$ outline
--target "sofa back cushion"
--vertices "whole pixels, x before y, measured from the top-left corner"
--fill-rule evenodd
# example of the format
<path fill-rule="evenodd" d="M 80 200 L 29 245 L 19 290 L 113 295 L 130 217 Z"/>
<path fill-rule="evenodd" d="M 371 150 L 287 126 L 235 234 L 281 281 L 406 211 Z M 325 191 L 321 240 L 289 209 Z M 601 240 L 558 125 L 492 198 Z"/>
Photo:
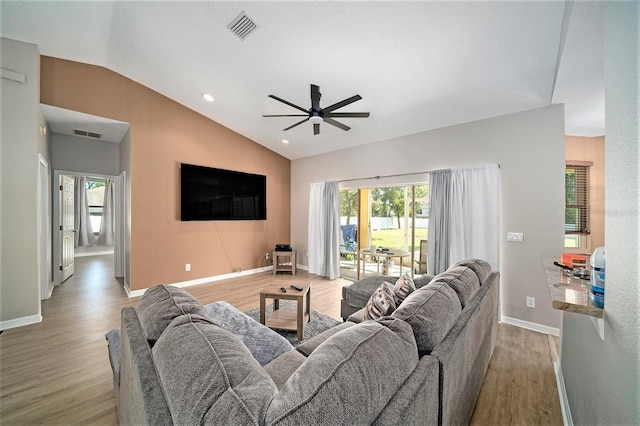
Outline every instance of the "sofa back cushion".
<path fill-rule="evenodd" d="M 473 270 L 476 274 L 479 280 L 480 286 L 484 283 L 491 273 L 492 271 L 492 267 L 487 261 L 479 259 L 469 259 L 460 261 L 453 265 L 452 264 L 452 268 L 458 266 L 464 266 L 468 267 Z"/>
<path fill-rule="evenodd" d="M 279 393 L 274 397 L 268 409 L 266 419 L 266 424 L 309 424 L 313 422 L 319 424 L 336 425 L 371 424 L 414 370 L 418 362 L 418 355 L 412 331 L 406 323 L 386 316 L 376 321 L 367 321 L 347 328 L 333 335 L 315 349 L 306 360 L 281 388 Z"/>
<path fill-rule="evenodd" d="M 186 314 L 191 314 L 206 315 L 206 311 L 202 305 L 191 294 L 184 290 L 173 286 L 163 285 L 157 285 L 147 290 L 139 301 L 135 309 L 144 332 L 151 345 L 153 345 L 167 327 L 176 317 Z"/>
<path fill-rule="evenodd" d="M 240 340 L 232 333 L 216 325 L 209 318 L 197 315 L 183 315 L 173 321 L 158 340 L 152 350 L 153 356 L 172 417 L 176 424 L 251 424 L 256 425 L 262 422 L 267 405 L 277 390 L 274 383 Z"/>
<path fill-rule="evenodd" d="M 430 353 L 445 337 L 457 320 L 462 310 L 459 299 L 455 292 L 444 282 L 432 282 L 410 294 L 400 306 L 393 312 L 392 317 L 400 319 L 408 323 L 413 330 L 420 356 Z"/>
<path fill-rule="evenodd" d="M 432 282 L 438 282 L 445 283 L 455 291 L 460 301 L 463 310 L 469 301 L 476 293 L 480 287 L 479 279 L 474 270 L 466 266 L 455 266 L 436 276 Z"/>

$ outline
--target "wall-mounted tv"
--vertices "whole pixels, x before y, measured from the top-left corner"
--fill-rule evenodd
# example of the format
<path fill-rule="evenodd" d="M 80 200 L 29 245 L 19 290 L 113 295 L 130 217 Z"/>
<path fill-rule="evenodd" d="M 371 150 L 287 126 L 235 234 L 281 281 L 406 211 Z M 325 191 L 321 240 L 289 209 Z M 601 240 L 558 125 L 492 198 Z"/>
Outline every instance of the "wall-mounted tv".
<path fill-rule="evenodd" d="M 266 176 L 221 169 L 200 166 L 182 163 L 180 171 L 181 203 L 181 221 L 242 220 L 266 220 Z"/>

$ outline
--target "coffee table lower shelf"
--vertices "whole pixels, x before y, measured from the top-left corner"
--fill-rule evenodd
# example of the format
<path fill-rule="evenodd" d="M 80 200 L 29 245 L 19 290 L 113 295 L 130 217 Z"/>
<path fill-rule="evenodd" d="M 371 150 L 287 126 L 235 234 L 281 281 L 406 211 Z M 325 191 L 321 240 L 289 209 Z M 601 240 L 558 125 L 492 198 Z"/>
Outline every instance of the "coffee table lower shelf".
<path fill-rule="evenodd" d="M 298 320 L 297 311 L 279 309 L 272 312 L 266 320 L 266 324 L 269 328 L 276 329 L 298 331 Z M 307 312 L 303 313 L 302 323 L 305 324 L 309 322 L 310 318 L 310 314 Z"/>

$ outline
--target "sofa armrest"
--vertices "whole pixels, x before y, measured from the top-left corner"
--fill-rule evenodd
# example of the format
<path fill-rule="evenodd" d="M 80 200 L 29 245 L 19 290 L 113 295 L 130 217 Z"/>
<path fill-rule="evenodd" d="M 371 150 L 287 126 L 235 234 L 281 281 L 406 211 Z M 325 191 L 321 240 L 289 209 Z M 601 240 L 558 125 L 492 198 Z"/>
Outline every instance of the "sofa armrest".
<path fill-rule="evenodd" d="M 306 357 L 307 357 L 322 343 L 330 337 L 341 331 L 354 325 L 354 322 L 344 322 L 321 333 L 305 341 L 296 347 L 297 351 Z"/>
<path fill-rule="evenodd" d="M 157 374 L 150 347 L 134 308 L 127 307 L 122 309 L 121 314 L 120 388 L 119 395 L 118 416 L 120 424 L 143 425 L 172 425 L 173 422 L 160 380 Z"/>

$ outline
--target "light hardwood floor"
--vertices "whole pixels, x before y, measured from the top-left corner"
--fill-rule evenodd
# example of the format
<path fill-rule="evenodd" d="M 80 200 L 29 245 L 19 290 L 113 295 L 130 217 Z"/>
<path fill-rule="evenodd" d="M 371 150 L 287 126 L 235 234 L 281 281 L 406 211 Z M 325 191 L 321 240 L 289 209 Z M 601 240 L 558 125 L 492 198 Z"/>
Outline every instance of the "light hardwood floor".
<path fill-rule="evenodd" d="M 0 425 L 50 424 L 55 425 L 114 425 L 118 423 L 112 388 L 112 379 L 104 335 L 107 331 L 120 325 L 120 310 L 127 306 L 135 306 L 139 298 L 127 298 L 121 282 L 111 277 L 113 269 L 112 255 L 76 258 L 76 272 L 69 280 L 55 289 L 51 298 L 42 303 L 43 323 L 3 331 L 0 335 Z M 553 348 L 557 342 L 545 335 L 501 324 L 497 344 L 474 415 L 472 424 L 562 424 L 552 362 Z M 189 291 L 204 304 L 224 299 L 243 311 L 259 307 L 259 290 L 276 279 L 286 283 L 313 281 L 312 308 L 339 320 L 341 288 L 351 282 L 344 280 L 328 281 L 299 269 L 297 275 L 273 275 L 268 272 L 190 287 Z"/>

